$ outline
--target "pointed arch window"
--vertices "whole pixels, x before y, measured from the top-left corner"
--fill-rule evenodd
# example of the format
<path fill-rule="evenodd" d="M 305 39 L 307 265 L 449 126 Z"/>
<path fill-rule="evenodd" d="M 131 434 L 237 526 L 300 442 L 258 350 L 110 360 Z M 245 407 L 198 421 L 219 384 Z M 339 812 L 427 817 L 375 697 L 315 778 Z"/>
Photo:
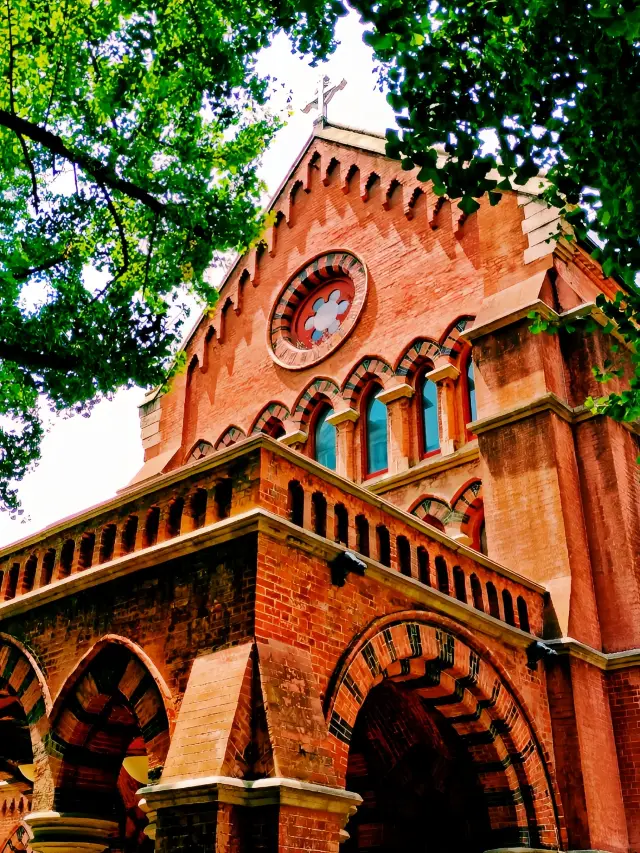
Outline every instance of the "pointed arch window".
<path fill-rule="evenodd" d="M 388 454 L 387 447 L 388 429 L 386 405 L 376 398 L 381 389 L 379 385 L 374 384 L 365 396 L 364 403 L 364 430 L 365 472 L 367 476 L 385 472 L 388 468 Z"/>
<path fill-rule="evenodd" d="M 320 409 L 314 423 L 313 440 L 313 453 L 315 460 L 324 466 L 332 470 L 336 470 L 336 464 L 337 455 L 336 451 L 337 443 L 336 427 L 327 421 L 328 417 L 333 414 L 333 409 L 328 406 L 325 406 Z"/>
<path fill-rule="evenodd" d="M 440 448 L 439 427 L 438 394 L 436 384 L 424 375 L 432 368 L 427 368 L 419 383 L 420 405 L 420 420 L 421 454 L 425 456 L 437 452 Z"/>

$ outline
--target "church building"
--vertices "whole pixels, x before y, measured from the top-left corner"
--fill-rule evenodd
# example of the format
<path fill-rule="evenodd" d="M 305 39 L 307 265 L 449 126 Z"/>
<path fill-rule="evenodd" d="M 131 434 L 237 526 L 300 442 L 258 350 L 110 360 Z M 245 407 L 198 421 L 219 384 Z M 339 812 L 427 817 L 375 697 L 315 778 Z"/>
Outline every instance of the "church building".
<path fill-rule="evenodd" d="M 640 853 L 640 445 L 636 427 L 593 415 L 583 401 L 603 393 L 591 370 L 610 356 L 616 336 L 604 333 L 596 298 L 620 290 L 540 198 L 539 178 L 468 215 L 386 155 L 383 137 L 320 121 L 273 199 L 264 240 L 229 268 L 215 310 L 205 313 L 184 344 L 186 367 L 167 390 L 148 393 L 140 410 L 145 466 L 115 497 L 0 550 L 0 853 L 486 853 L 492 851 Z M 574 334 L 532 334 L 532 315 L 577 321 Z M 581 320 L 592 317 L 599 331 L 586 334 Z"/>

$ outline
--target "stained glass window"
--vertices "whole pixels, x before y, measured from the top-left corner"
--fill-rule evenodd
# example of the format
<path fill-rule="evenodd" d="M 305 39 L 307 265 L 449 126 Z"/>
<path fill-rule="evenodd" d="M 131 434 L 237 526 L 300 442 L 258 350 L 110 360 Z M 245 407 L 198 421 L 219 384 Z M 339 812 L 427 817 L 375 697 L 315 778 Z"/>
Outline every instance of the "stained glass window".
<path fill-rule="evenodd" d="M 440 448 L 439 435 L 437 392 L 437 387 L 435 383 L 429 380 L 425 379 L 422 384 L 422 417 L 423 439 L 423 453 L 430 453 Z"/>
<path fill-rule="evenodd" d="M 473 361 L 470 355 L 468 360 L 467 371 L 467 390 L 469 403 L 470 419 L 471 421 L 475 421 L 477 417 L 476 398 L 476 392 Z"/>
<path fill-rule="evenodd" d="M 315 424 L 315 433 L 314 438 L 315 458 L 319 463 L 332 470 L 336 470 L 336 428 L 332 424 L 327 422 L 327 418 L 333 413 L 333 409 L 329 408 L 325 408 L 318 417 Z"/>
<path fill-rule="evenodd" d="M 387 413 L 386 406 L 376 398 L 377 389 L 369 396 L 366 407 L 366 465 L 367 473 L 371 474 L 384 471 L 388 468 L 387 445 Z"/>

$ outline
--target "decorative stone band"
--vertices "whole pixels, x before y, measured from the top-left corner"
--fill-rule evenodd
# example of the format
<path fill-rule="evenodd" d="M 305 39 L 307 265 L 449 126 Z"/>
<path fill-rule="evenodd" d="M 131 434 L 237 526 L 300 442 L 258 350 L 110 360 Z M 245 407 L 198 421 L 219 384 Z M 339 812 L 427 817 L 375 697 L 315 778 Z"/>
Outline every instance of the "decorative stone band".
<path fill-rule="evenodd" d="M 26 815 L 23 820 L 33 835 L 30 846 L 34 853 L 66 853 L 71 850 L 75 853 L 103 853 L 109 845 L 109 839 L 117 835 L 119 826 L 116 822 L 85 816 L 72 815 L 53 811 L 37 812 Z"/>
<path fill-rule="evenodd" d="M 287 806 L 308 809 L 342 815 L 342 829 L 363 800 L 359 794 L 342 789 L 310 783 L 295 779 L 279 777 L 248 781 L 226 776 L 213 776 L 184 780 L 175 783 L 151 785 L 137 791 L 144 799 L 144 808 L 150 822 L 149 838 L 154 836 L 155 817 L 158 810 L 202 803 L 222 803 L 246 807 Z"/>

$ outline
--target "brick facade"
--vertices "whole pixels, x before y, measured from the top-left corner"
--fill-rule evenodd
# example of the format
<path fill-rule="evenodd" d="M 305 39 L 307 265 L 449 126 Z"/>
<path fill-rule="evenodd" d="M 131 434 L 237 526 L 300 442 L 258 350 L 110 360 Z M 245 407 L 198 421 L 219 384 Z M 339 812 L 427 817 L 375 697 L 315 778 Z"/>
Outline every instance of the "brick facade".
<path fill-rule="evenodd" d="M 608 354 L 611 340 L 603 335 L 533 336 L 528 313 L 593 315 L 595 295 L 616 291 L 581 245 L 547 242 L 559 219 L 537 200 L 535 182 L 468 217 L 385 156 L 383 139 L 329 125 L 318 127 L 273 202 L 273 222 L 261 244 L 231 267 L 214 312 L 203 317 L 185 343 L 188 368 L 165 394 L 149 393 L 140 411 L 145 467 L 117 497 L 0 551 L 0 853 L 200 851 L 210 853 L 369 853 L 427 849 L 435 853 L 480 853 L 500 849 L 640 853 L 640 802 L 637 777 L 640 674 L 640 533 L 636 432 L 588 414 L 581 402 L 597 390 L 589 368 Z M 382 467 L 371 464 L 374 401 L 387 429 Z M 327 423 L 336 442 L 329 468 L 317 463 L 319 424 Z"/>

